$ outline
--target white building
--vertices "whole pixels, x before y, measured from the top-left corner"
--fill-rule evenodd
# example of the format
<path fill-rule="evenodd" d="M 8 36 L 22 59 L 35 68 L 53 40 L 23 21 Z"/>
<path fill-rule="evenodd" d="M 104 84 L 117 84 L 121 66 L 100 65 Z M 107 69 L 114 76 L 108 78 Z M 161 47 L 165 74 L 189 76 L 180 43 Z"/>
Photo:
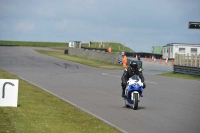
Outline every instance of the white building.
<path fill-rule="evenodd" d="M 167 56 L 169 59 L 174 59 L 175 57 L 175 53 L 181 54 L 185 54 L 185 55 L 189 54 L 190 57 L 192 53 L 193 54 L 196 54 L 196 52 L 198 56 L 200 53 L 200 44 L 192 44 L 176 43 L 172 43 L 168 44 L 164 46 L 163 45 L 162 51 L 163 59 L 166 59 Z"/>
<path fill-rule="evenodd" d="M 69 47 L 80 48 L 81 48 L 81 41 L 69 41 Z"/>

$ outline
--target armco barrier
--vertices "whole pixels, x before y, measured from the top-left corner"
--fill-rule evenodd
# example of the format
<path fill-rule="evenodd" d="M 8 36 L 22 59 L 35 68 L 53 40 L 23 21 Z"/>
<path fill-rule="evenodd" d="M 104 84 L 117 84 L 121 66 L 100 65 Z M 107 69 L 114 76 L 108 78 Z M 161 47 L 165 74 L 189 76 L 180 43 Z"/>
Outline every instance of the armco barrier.
<path fill-rule="evenodd" d="M 196 76 L 200 76 L 200 67 L 194 67 L 188 66 L 174 65 L 173 69 L 173 73 L 178 73 L 192 75 Z"/>
<path fill-rule="evenodd" d="M 110 53 L 102 51 L 95 50 L 91 50 L 76 48 L 70 48 L 69 46 L 68 50 L 68 54 L 71 55 L 75 55 L 79 57 L 83 57 L 85 58 L 97 60 L 106 62 L 114 64 L 118 64 L 118 62 L 117 58 L 119 55 L 119 53 Z"/>

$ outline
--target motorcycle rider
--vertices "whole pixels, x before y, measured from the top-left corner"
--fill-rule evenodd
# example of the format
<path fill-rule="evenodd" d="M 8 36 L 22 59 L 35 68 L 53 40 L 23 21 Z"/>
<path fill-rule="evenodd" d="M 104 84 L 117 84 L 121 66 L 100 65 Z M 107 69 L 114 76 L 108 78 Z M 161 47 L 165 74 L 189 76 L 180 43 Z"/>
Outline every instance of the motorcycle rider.
<path fill-rule="evenodd" d="M 143 84 L 143 88 L 147 87 L 146 86 L 145 82 L 144 84 L 144 80 L 145 80 L 143 75 L 142 72 L 141 67 L 139 70 L 138 67 L 137 62 L 133 61 L 131 61 L 129 67 L 124 69 L 124 70 L 123 74 L 121 78 L 122 83 L 121 81 L 122 91 L 122 97 L 125 98 L 125 91 L 127 84 L 127 80 L 128 82 L 129 78 L 136 74 L 137 75 L 138 75 L 141 80 L 141 81 Z M 142 93 L 140 96 L 143 97 Z"/>

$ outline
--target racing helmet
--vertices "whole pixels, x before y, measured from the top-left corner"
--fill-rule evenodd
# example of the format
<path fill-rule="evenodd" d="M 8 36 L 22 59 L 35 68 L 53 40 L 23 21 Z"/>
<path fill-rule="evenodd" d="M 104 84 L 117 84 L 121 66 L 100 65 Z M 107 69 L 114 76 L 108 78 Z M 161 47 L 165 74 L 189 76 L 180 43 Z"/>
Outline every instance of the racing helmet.
<path fill-rule="evenodd" d="M 135 72 L 137 68 L 138 67 L 137 62 L 131 61 L 130 64 L 130 68 L 132 72 Z"/>

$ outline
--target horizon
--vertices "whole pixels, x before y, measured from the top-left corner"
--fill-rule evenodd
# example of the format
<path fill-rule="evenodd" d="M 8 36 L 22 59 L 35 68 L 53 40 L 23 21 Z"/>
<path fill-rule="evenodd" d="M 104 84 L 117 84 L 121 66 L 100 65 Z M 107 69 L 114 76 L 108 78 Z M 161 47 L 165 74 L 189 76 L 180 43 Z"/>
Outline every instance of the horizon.
<path fill-rule="evenodd" d="M 39 0 L 30 1 L 22 0 L 0 0 L 0 40 L 42 42 L 68 42 L 71 40 L 79 40 L 82 42 L 86 43 L 90 41 L 95 42 L 100 42 L 101 39 L 104 42 L 113 42 L 120 43 L 127 47 L 128 47 L 137 52 L 139 51 L 144 52 L 151 52 L 152 46 L 163 46 L 174 42 L 179 43 L 196 44 L 200 44 L 200 30 L 196 29 L 189 29 L 188 26 L 189 22 L 200 22 L 200 0 L 144 0 L 140 1 L 134 0 L 121 0 L 117 1 L 113 0 L 84 0 L 86 1 L 78 0 L 58 0 L 60 1 L 46 0 L 41 1 Z"/>

